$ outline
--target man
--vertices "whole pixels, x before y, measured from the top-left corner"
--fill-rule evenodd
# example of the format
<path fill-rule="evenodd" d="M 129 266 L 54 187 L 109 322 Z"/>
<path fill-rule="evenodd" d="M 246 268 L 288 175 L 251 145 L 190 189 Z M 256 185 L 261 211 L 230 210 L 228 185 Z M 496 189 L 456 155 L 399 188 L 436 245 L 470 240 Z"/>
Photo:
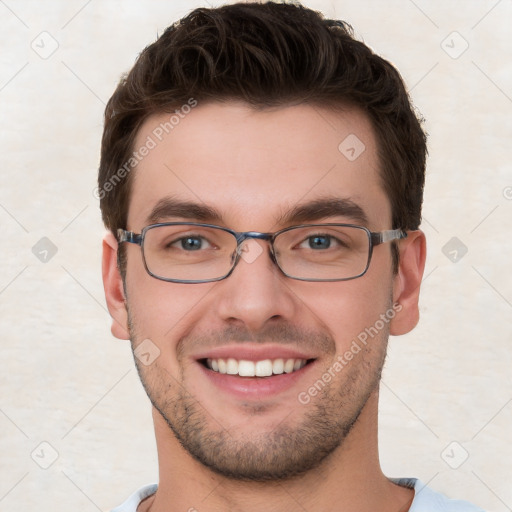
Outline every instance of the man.
<path fill-rule="evenodd" d="M 300 6 L 271 3 L 248 3 L 193 11 L 144 50 L 107 105 L 99 176 L 99 192 L 103 219 L 110 232 L 103 241 L 103 280 L 115 337 L 131 340 L 139 375 L 152 404 L 159 461 L 159 483 L 142 488 L 114 511 L 310 511 L 393 512 L 476 511 L 470 503 L 445 499 L 413 478 L 389 480 L 380 469 L 377 441 L 378 388 L 389 335 L 407 334 L 418 322 L 418 298 L 426 254 L 424 234 L 419 230 L 427 141 L 397 70 L 352 36 L 350 27 Z"/>

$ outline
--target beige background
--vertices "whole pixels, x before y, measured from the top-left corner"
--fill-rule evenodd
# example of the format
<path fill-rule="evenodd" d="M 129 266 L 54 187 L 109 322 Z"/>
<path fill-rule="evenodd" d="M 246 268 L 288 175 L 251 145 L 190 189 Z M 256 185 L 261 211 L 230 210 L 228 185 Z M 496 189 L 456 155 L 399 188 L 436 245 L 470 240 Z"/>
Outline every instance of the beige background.
<path fill-rule="evenodd" d="M 140 486 L 157 478 L 157 465 L 149 403 L 139 383 L 128 344 L 111 338 L 100 278 L 100 243 L 103 230 L 97 201 L 93 195 L 99 155 L 103 108 L 122 72 L 130 68 L 139 51 L 169 24 L 193 8 L 220 1 L 30 1 L 0 0 L 0 105 L 2 170 L 0 174 L 0 313 L 1 317 L 0 430 L 0 511 L 37 509 L 50 512 L 106 510 L 118 504 Z M 382 387 L 380 434 L 382 465 L 389 476 L 415 476 L 452 497 L 462 497 L 496 512 L 512 510 L 512 285 L 511 258 L 512 178 L 510 145 L 512 109 L 511 0 L 459 1 L 316 1 L 304 3 L 352 23 L 359 37 L 398 66 L 421 113 L 426 117 L 430 149 L 423 226 L 428 238 L 429 252 L 421 305 L 421 322 L 412 334 L 392 339 Z"/>

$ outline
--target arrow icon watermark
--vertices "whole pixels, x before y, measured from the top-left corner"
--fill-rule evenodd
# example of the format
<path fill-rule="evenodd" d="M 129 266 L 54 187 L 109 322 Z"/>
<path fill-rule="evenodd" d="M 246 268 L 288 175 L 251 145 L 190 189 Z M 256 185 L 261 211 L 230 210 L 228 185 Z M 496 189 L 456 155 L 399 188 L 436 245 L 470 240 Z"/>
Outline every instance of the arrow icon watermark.
<path fill-rule="evenodd" d="M 364 143 L 354 134 L 350 134 L 339 144 L 338 149 L 349 161 L 354 161 L 364 152 L 366 148 Z"/>
<path fill-rule="evenodd" d="M 145 339 L 135 348 L 134 353 L 135 356 L 143 365 L 148 366 L 154 362 L 160 355 L 160 350 L 157 345 L 153 343 L 150 339 Z"/>

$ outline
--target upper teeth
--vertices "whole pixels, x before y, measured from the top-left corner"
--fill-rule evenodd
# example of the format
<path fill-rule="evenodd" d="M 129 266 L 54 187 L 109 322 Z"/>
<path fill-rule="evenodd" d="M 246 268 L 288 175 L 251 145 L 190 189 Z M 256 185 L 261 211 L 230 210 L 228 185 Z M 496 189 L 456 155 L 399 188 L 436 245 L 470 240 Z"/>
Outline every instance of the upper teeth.
<path fill-rule="evenodd" d="M 305 366 L 307 360 L 303 359 L 278 359 L 272 360 L 268 359 L 259 361 L 239 360 L 232 358 L 224 359 L 220 358 L 216 359 L 207 358 L 207 364 L 208 368 L 223 374 L 264 377 L 274 374 L 291 373 Z"/>

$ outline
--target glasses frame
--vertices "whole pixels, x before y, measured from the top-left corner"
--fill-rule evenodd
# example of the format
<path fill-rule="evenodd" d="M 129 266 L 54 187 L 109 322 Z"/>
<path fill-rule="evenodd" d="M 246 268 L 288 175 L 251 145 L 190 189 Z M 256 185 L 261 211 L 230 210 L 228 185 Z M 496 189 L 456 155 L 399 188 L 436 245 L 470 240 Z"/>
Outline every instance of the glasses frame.
<path fill-rule="evenodd" d="M 130 243 L 140 245 L 144 267 L 150 276 L 163 281 L 176 283 L 195 284 L 213 282 L 224 280 L 231 275 L 241 258 L 242 251 L 241 247 L 244 241 L 251 239 L 263 240 L 269 243 L 269 254 L 273 262 L 284 276 L 296 280 L 312 282 L 328 282 L 347 281 L 361 277 L 368 271 L 372 257 L 374 247 L 395 240 L 399 240 L 407 237 L 407 232 L 401 229 L 388 230 L 373 232 L 363 226 L 344 223 L 318 223 L 297 225 L 288 227 L 272 233 L 252 231 L 244 232 L 238 232 L 225 227 L 207 223 L 185 222 L 164 222 L 149 225 L 143 228 L 140 234 L 135 233 L 121 228 L 117 230 L 117 237 L 118 243 Z M 145 234 L 150 230 L 162 226 L 180 225 L 213 228 L 229 233 L 235 237 L 237 243 L 236 250 L 236 255 L 231 268 L 226 274 L 220 277 L 206 280 L 184 280 L 161 277 L 151 272 L 147 264 L 144 249 Z M 316 227 L 328 227 L 331 226 L 356 228 L 366 232 L 369 242 L 368 258 L 364 270 L 356 276 L 345 278 L 323 279 L 300 278 L 288 274 L 282 269 L 277 260 L 274 249 L 274 241 L 280 234 L 297 228 Z"/>

